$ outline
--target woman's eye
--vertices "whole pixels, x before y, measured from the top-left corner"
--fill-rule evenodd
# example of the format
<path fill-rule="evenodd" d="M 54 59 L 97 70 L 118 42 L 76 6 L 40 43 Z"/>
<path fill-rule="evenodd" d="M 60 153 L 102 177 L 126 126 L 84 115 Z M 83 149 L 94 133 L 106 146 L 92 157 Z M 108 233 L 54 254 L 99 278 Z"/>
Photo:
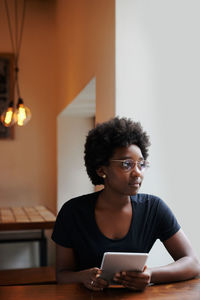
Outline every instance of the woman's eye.
<path fill-rule="evenodd" d="M 139 164 L 140 168 L 142 169 L 146 167 L 146 165 L 145 161 L 140 161 Z"/>
<path fill-rule="evenodd" d="M 144 161 L 140 161 L 139 164 L 139 165 L 141 168 L 145 167 L 145 162 Z"/>
<path fill-rule="evenodd" d="M 132 166 L 131 162 L 127 161 L 124 161 L 122 164 L 123 169 L 128 170 L 132 168 Z"/>

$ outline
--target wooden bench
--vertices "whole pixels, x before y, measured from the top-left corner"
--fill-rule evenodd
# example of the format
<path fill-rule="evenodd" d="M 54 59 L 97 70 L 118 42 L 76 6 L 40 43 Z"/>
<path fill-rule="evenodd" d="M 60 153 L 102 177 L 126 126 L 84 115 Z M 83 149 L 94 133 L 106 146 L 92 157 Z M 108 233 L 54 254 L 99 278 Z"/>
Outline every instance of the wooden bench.
<path fill-rule="evenodd" d="M 55 268 L 51 266 L 50 266 L 45 267 L 31 268 L 20 269 L 0 270 L 0 286 L 23 285 L 45 284 L 51 284 L 56 283 Z"/>

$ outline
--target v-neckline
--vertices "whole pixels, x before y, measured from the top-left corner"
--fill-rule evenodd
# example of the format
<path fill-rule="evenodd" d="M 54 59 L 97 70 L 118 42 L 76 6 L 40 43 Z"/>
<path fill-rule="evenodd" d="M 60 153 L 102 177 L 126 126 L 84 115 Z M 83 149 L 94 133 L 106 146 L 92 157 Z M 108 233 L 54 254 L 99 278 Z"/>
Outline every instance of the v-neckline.
<path fill-rule="evenodd" d="M 119 242 L 125 240 L 129 235 L 131 231 L 131 229 L 133 225 L 133 221 L 134 209 L 133 205 L 132 196 L 130 196 L 132 211 L 132 215 L 130 225 L 128 230 L 124 237 L 117 239 L 113 239 L 106 236 L 100 229 L 96 221 L 95 212 L 96 203 L 99 196 L 102 191 L 102 190 L 98 192 L 97 193 L 97 194 L 94 200 L 95 201 L 92 201 L 93 206 L 92 209 L 92 215 L 95 227 L 98 234 L 100 236 L 103 238 L 112 242 Z"/>

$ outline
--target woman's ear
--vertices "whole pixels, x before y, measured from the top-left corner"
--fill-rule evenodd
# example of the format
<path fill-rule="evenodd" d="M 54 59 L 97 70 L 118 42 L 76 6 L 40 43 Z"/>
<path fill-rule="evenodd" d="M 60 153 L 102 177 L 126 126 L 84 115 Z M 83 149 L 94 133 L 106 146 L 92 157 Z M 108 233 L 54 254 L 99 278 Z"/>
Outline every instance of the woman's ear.
<path fill-rule="evenodd" d="M 96 170 L 98 176 L 102 177 L 103 178 L 107 177 L 106 176 L 105 172 L 105 168 L 102 166 L 100 167 Z"/>

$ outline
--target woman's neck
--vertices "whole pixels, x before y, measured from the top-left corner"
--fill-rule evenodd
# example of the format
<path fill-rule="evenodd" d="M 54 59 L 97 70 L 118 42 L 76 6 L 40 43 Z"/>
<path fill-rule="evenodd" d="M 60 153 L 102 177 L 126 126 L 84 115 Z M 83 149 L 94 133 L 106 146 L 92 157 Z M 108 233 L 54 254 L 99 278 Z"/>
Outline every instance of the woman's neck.
<path fill-rule="evenodd" d="M 121 209 L 130 204 L 130 196 L 112 192 L 108 189 L 104 188 L 104 190 L 100 193 L 97 205 L 98 207 L 107 208 L 117 209 Z"/>

